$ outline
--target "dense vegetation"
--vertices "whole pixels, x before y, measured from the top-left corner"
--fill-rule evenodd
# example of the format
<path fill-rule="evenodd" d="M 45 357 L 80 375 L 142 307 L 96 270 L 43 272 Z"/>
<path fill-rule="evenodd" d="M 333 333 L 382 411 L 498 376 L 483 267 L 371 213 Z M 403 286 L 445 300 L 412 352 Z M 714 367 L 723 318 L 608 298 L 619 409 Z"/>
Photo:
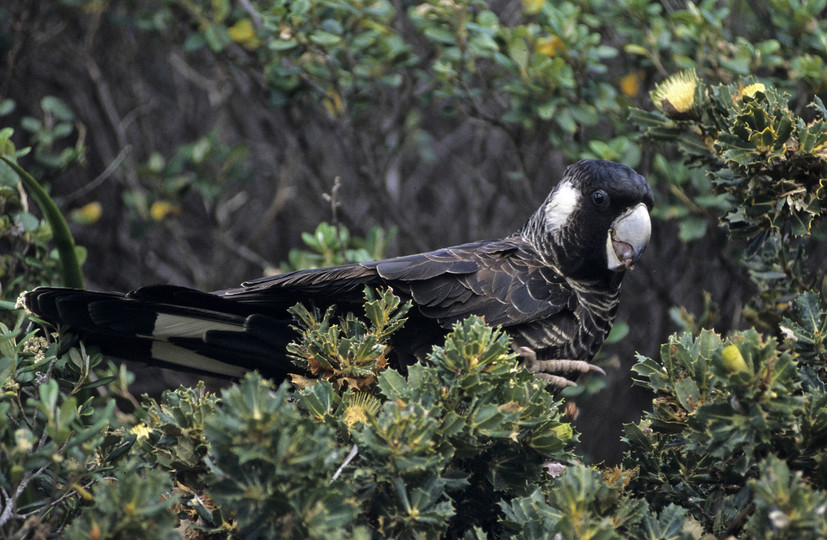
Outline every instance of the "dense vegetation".
<path fill-rule="evenodd" d="M 3 538 L 329 537 L 814 538 L 827 536 L 827 289 L 823 211 L 827 197 L 826 1 L 655 3 L 643 0 L 366 2 L 249 0 L 15 1 L 0 5 L 0 154 L 11 161 L 0 163 L 0 532 Z M 136 400 L 133 374 L 80 343 L 37 332 L 37 322 L 15 307 L 17 293 L 39 285 L 85 281 L 95 288 L 126 288 L 157 280 L 215 288 L 267 271 L 358 260 L 508 233 L 529 215 L 567 163 L 588 156 L 622 161 L 645 174 L 657 193 L 654 243 L 625 285 L 624 312 L 599 360 L 618 374 L 552 396 L 518 366 L 505 335 L 473 318 L 458 324 L 442 345 L 404 377 L 384 364 L 383 345 L 409 309 L 388 291 L 366 291 L 364 311 L 341 319 L 295 306 L 297 337 L 285 353 L 320 376 L 277 385 L 253 374 L 216 394 L 197 384 Z M 627 415 L 622 435 L 593 427 L 616 409 Z M 600 447 L 615 448 L 611 463 L 592 465 Z M 87 263 L 81 277 L 70 254 Z M 638 394 L 628 392 L 630 366 Z"/>

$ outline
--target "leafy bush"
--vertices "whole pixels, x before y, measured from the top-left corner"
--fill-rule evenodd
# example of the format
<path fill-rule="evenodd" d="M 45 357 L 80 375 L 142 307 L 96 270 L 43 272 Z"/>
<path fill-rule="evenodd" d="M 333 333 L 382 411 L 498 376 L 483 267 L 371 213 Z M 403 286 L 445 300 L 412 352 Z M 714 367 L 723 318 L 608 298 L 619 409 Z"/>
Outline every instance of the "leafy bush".
<path fill-rule="evenodd" d="M 753 330 L 736 334 L 724 341 L 712 332 L 704 331 L 696 338 L 688 334 L 676 336 L 662 347 L 660 362 L 643 357 L 635 368 L 641 382 L 658 394 L 652 412 L 646 413 L 641 423 L 626 425 L 626 438 L 631 447 L 625 463 L 639 470 L 630 487 L 650 495 L 648 499 L 656 509 L 674 503 L 688 508 L 707 530 L 719 538 L 739 533 L 753 510 L 761 475 L 778 475 L 783 467 L 807 472 L 807 481 L 793 489 L 825 490 L 827 478 L 820 466 L 827 456 L 823 433 L 827 426 L 827 416 L 822 411 L 826 398 L 821 381 L 817 388 L 807 388 L 791 353 L 778 350 L 778 343 L 771 339 L 765 340 Z M 812 531 L 824 531 L 825 519 L 814 512 L 806 524 L 796 524 Z M 793 522 L 799 509 L 792 506 L 783 510 Z M 754 522 L 763 519 L 757 514 Z"/>

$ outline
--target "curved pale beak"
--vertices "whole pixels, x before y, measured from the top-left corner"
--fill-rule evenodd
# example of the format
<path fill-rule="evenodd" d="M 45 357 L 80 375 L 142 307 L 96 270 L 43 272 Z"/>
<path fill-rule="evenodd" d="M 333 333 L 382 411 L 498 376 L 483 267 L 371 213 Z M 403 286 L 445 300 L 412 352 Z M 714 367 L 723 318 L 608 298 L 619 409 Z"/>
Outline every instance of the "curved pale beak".
<path fill-rule="evenodd" d="M 606 245 L 606 252 L 609 270 L 620 271 L 632 268 L 647 246 L 651 235 L 651 223 L 647 207 L 643 202 L 628 210 L 614 221 L 607 236 Z"/>

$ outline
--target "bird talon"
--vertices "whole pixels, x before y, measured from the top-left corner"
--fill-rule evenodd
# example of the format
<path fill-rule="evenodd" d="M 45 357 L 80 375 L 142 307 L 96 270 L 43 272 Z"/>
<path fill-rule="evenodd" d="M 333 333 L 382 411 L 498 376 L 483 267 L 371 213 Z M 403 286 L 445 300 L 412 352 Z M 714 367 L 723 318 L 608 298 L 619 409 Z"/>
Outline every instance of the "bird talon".
<path fill-rule="evenodd" d="M 564 377 L 540 372 L 535 372 L 535 377 L 545 382 L 547 386 L 553 387 L 557 389 L 563 389 L 569 387 L 578 387 L 577 383 Z"/>
<path fill-rule="evenodd" d="M 572 373 L 576 374 L 594 372 L 599 374 L 605 376 L 606 372 L 598 366 L 582 360 L 562 359 L 538 360 L 536 351 L 528 347 L 522 346 L 515 349 L 524 359 L 521 365 L 534 372 L 536 377 L 558 388 L 564 388 L 568 386 L 577 386 L 574 381 L 563 376 Z"/>

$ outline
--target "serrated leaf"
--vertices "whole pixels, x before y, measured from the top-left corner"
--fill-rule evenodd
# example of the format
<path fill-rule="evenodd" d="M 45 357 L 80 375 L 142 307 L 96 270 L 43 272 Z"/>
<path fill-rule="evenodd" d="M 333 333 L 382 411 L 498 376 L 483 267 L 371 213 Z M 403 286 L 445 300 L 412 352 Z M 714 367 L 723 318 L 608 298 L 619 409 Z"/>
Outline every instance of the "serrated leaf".
<path fill-rule="evenodd" d="M 334 394 L 332 384 L 328 381 L 318 381 L 317 383 L 299 392 L 297 398 L 297 404 L 317 419 L 322 419 L 328 414 L 332 407 Z"/>
<path fill-rule="evenodd" d="M 397 397 L 406 395 L 407 391 L 407 381 L 399 372 L 394 369 L 386 369 L 379 375 L 378 382 L 378 387 L 389 400 Z"/>
<path fill-rule="evenodd" d="M 675 395 L 681 405 L 686 411 L 693 412 L 699 405 L 700 393 L 698 387 L 692 379 L 683 379 L 674 384 L 674 389 Z"/>

